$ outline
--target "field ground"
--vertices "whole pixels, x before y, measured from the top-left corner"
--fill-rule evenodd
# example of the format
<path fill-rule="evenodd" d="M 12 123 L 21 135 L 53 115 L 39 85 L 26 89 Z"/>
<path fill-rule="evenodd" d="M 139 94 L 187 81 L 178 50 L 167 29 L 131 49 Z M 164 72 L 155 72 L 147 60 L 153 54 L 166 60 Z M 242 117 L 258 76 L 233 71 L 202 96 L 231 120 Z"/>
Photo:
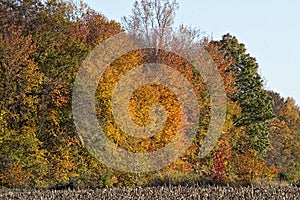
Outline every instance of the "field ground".
<path fill-rule="evenodd" d="M 194 186 L 189 187 L 179 186 L 174 186 L 166 187 L 160 186 L 162 187 L 130 188 L 107 188 L 91 190 L 90 189 L 74 190 L 18 190 L 0 189 L 0 199 L 3 200 L 17 199 L 36 200 L 55 200 L 74 199 L 75 200 L 98 199 L 152 199 L 158 200 L 163 199 L 197 199 L 201 200 L 210 199 L 238 199 L 236 200 L 249 199 L 253 200 L 260 199 L 275 199 L 296 200 L 300 199 L 300 188 L 292 187 L 257 187 L 251 186 L 247 187 L 205 186 L 198 187 Z"/>

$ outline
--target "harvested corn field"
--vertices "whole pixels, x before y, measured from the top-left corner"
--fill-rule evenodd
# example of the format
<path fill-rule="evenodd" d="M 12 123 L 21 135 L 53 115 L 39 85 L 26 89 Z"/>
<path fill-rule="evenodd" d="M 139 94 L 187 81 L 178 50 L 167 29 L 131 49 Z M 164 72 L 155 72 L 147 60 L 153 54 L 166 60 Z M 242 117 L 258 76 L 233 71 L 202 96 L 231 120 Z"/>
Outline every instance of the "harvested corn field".
<path fill-rule="evenodd" d="M 78 190 L 4 190 L 6 189 L 0 190 L 0 199 L 5 200 L 13 199 L 44 200 L 51 200 L 74 199 L 78 200 L 95 199 L 172 199 L 204 199 L 236 199 L 240 200 L 245 199 L 285 199 L 290 200 L 295 199 L 295 200 L 300 198 L 300 188 L 292 187 L 233 187 L 207 186 L 203 187 L 193 186 L 192 187 L 176 186 L 167 187 L 161 186 L 162 187 L 130 188 L 124 188 L 120 189 L 114 188 L 107 188 L 91 190 L 86 189 Z"/>

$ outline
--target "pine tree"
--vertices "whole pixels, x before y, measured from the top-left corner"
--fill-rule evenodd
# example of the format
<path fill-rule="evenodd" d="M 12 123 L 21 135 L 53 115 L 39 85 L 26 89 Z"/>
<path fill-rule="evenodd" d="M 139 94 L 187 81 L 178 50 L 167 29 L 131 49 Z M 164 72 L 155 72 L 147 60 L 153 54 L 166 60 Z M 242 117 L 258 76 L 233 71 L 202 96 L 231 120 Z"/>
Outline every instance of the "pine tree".
<path fill-rule="evenodd" d="M 223 36 L 222 40 L 218 42 L 221 52 L 225 53 L 225 57 L 228 56 L 235 58 L 229 70 L 233 70 L 237 76 L 233 86 L 237 87 L 237 91 L 232 95 L 230 97 L 233 101 L 238 102 L 242 110 L 241 114 L 235 117 L 235 125 L 239 127 L 244 126 L 246 129 L 246 137 L 241 137 L 237 144 L 236 150 L 241 153 L 249 151 L 257 151 L 260 157 L 264 155 L 270 144 L 268 137 L 269 131 L 269 121 L 274 117 L 272 109 L 273 101 L 266 93 L 263 87 L 263 81 L 258 72 L 258 65 L 255 58 L 250 56 L 246 51 L 245 44 L 239 43 L 237 39 L 229 34 Z"/>

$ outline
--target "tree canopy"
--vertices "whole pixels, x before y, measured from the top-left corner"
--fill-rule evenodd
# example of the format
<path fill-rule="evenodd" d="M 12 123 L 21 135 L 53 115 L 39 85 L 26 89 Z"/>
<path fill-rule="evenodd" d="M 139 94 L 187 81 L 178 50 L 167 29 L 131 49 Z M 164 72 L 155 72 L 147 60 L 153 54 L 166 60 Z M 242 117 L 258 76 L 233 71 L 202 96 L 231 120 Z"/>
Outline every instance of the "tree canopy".
<path fill-rule="evenodd" d="M 235 36 L 226 33 L 220 41 L 208 37 L 199 30 L 183 25 L 175 27 L 174 22 L 179 5 L 176 1 L 154 0 L 135 1 L 131 15 L 123 18 L 121 23 L 108 19 L 82 2 L 73 2 L 62 0 L 0 0 L 0 167 L 0 187 L 26 187 L 47 188 L 71 185 L 81 187 L 127 186 L 136 184 L 145 185 L 171 183 L 207 181 L 217 183 L 252 184 L 260 180 L 283 180 L 292 183 L 300 183 L 300 131 L 300 110 L 292 98 L 283 99 L 278 93 L 265 90 L 263 80 L 258 72 L 259 65 L 255 58 L 247 53 L 246 45 L 240 43 Z M 146 85 L 134 92 L 129 103 L 130 118 L 140 126 L 147 126 L 151 120 L 149 112 L 152 106 L 158 104 L 164 107 L 166 115 L 165 127 L 152 138 L 137 138 L 127 134 L 118 127 L 111 109 L 111 98 L 113 89 L 122 76 L 138 66 L 148 63 L 159 63 L 176 70 L 193 86 L 200 115 L 196 136 L 192 144 L 182 156 L 166 167 L 152 173 L 128 173 L 109 168 L 94 157 L 85 147 L 76 131 L 72 114 L 72 94 L 75 78 L 82 63 L 92 50 L 109 38 L 121 32 L 142 39 L 155 48 L 132 51 L 116 59 L 105 71 L 100 79 L 95 96 L 98 121 L 110 140 L 117 146 L 132 152 L 149 153 L 164 147 L 176 136 L 182 110 L 180 102 L 173 91 L 168 88 L 153 84 Z M 212 59 L 222 79 L 227 97 L 227 107 L 226 120 L 220 138 L 210 153 L 203 158 L 199 156 L 211 119 L 211 96 L 204 78 L 186 59 L 175 53 L 185 49 L 204 49 Z"/>

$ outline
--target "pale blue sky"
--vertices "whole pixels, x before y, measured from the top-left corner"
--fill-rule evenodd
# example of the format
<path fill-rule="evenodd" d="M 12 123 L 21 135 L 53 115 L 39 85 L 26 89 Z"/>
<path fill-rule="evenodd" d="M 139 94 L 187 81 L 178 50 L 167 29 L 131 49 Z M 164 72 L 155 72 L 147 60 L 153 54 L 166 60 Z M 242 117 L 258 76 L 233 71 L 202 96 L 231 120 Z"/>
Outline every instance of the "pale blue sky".
<path fill-rule="evenodd" d="M 199 28 L 204 31 L 215 39 L 220 40 L 221 36 L 229 32 L 237 37 L 239 41 L 245 44 L 248 51 L 252 56 L 256 57 L 260 67 L 260 74 L 265 78 L 265 88 L 278 92 L 285 97 L 289 96 L 294 98 L 299 106 L 300 104 L 300 60 L 300 0 L 294 0 L 205 0 L 178 0 L 180 7 L 175 20 L 177 24 L 181 23 Z M 121 17 L 130 14 L 134 0 L 84 0 L 94 9 L 105 15 L 109 19 L 113 19 L 120 22 Z"/>

